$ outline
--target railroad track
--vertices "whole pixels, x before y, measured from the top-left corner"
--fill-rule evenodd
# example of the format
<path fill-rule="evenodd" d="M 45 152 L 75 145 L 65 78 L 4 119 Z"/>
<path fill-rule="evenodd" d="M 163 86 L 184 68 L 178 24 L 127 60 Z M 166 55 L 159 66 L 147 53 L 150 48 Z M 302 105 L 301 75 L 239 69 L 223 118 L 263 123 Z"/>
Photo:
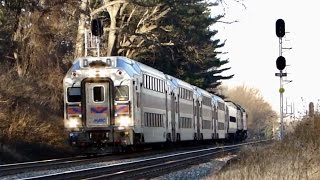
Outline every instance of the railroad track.
<path fill-rule="evenodd" d="M 8 164 L 6 164 L 0 165 L 0 179 L 2 175 L 3 176 L 21 173 L 30 171 L 43 170 L 49 169 L 55 167 L 60 168 L 58 167 L 63 167 L 68 164 L 73 164 L 80 163 L 78 164 L 84 163 L 88 161 L 92 161 L 91 159 L 85 156 L 78 156 L 76 157 L 65 158 L 57 159 L 53 159 L 37 161 L 27 162 Z"/>
<path fill-rule="evenodd" d="M 112 164 L 98 167 L 57 173 L 51 174 L 32 177 L 24 178 L 25 180 L 34 179 L 44 179 L 48 180 L 53 179 L 92 179 L 137 179 L 143 177 L 151 177 L 156 174 L 157 175 L 163 174 L 174 169 L 186 167 L 192 164 L 201 162 L 206 161 L 213 158 L 213 157 L 222 153 L 235 151 L 239 149 L 241 146 L 254 144 L 257 143 L 267 142 L 269 140 L 265 140 L 261 141 L 240 144 L 236 145 L 232 145 L 221 147 L 216 147 L 204 149 L 178 153 L 139 160 L 134 160 L 129 162 Z"/>
<path fill-rule="evenodd" d="M 171 152 L 179 150 L 182 150 L 182 148 L 175 148 L 177 149 L 163 150 L 155 150 L 149 151 L 152 149 L 143 150 L 127 154 L 116 154 L 102 155 L 87 157 L 89 156 L 81 156 L 66 158 L 45 160 L 29 162 L 16 163 L 12 164 L 6 164 L 0 165 L 0 179 L 5 176 L 18 174 L 38 171 L 45 170 L 49 170 L 61 168 L 66 168 L 70 167 L 83 165 L 85 164 L 103 162 L 119 160 L 152 155 Z"/>
<path fill-rule="evenodd" d="M 141 156 L 141 152 L 134 152 L 136 153 L 124 154 L 108 154 L 93 156 L 80 156 L 67 158 L 55 159 L 44 160 L 38 161 L 26 162 L 0 165 L 0 179 L 5 176 L 17 174 L 34 171 L 48 170 L 60 168 L 66 168 L 74 166 L 78 166 L 91 163 L 95 163 L 102 162 L 118 160 L 132 158 Z M 149 151 L 142 152 L 148 155 L 160 152 L 158 151 L 153 152 Z"/>

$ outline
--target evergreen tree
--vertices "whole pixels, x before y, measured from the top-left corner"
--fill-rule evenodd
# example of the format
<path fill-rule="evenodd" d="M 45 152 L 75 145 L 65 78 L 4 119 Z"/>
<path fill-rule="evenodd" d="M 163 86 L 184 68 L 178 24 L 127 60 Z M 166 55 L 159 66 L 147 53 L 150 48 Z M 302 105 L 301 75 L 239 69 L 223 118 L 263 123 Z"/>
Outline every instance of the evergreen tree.
<path fill-rule="evenodd" d="M 161 21 L 161 25 L 173 29 L 169 32 L 162 31 L 160 42 L 171 42 L 173 46 L 161 46 L 156 49 L 144 53 L 139 55 L 138 58 L 143 62 L 154 67 L 156 67 L 166 73 L 184 80 L 192 84 L 212 92 L 214 93 L 214 88 L 221 84 L 221 80 L 233 78 L 233 75 L 225 76 L 219 74 L 231 68 L 220 68 L 229 61 L 220 59 L 216 56 L 220 53 L 218 49 L 224 46 L 224 42 L 221 43 L 219 39 L 213 39 L 218 32 L 215 30 L 210 30 L 210 26 L 214 25 L 223 16 L 211 17 L 209 7 L 217 4 L 208 3 L 201 0 L 176 0 L 174 1 L 165 2 L 167 6 L 169 6 L 171 10 Z"/>

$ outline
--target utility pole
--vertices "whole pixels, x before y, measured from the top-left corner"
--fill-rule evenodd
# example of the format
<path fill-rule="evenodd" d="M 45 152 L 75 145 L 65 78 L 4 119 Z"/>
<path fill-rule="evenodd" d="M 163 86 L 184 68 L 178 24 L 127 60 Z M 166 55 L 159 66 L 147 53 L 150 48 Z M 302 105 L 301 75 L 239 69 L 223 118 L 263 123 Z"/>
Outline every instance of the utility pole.
<path fill-rule="evenodd" d="M 277 68 L 280 72 L 281 73 L 276 73 L 275 75 L 280 77 L 280 87 L 279 91 L 280 95 L 280 126 L 281 124 L 280 131 L 280 140 L 283 140 L 284 135 L 283 116 L 283 96 L 284 90 L 283 85 L 283 81 L 282 77 L 285 76 L 287 76 L 287 73 L 284 73 L 282 72 L 286 66 L 286 60 L 282 55 L 282 37 L 284 37 L 285 33 L 285 24 L 284 20 L 280 19 L 279 18 L 276 22 L 276 34 L 278 38 L 279 36 L 279 56 L 276 61 L 276 64 Z"/>

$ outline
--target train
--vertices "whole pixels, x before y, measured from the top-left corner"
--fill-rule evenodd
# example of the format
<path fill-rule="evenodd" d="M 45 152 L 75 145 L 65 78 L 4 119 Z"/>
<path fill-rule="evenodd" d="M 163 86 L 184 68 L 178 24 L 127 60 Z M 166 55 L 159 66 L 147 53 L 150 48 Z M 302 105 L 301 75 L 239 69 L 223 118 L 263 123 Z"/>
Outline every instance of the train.
<path fill-rule="evenodd" d="M 110 150 L 153 144 L 157 144 L 208 141 L 212 142 L 228 140 L 233 141 L 244 141 L 247 137 L 247 123 L 248 115 L 244 108 L 234 102 L 225 100 L 200 88 L 134 60 L 123 56 L 93 57 L 76 58 L 63 80 L 64 100 L 64 126 L 71 146 L 85 150 L 95 150 L 99 149 Z"/>

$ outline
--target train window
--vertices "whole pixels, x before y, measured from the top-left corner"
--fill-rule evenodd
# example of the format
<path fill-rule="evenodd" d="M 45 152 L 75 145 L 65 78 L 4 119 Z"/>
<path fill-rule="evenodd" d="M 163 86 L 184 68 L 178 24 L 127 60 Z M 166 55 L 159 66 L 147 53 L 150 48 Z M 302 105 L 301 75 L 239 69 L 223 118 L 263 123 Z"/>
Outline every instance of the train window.
<path fill-rule="evenodd" d="M 163 81 L 163 86 L 162 87 L 164 93 L 165 90 L 165 81 Z"/>
<path fill-rule="evenodd" d="M 152 124 L 151 127 L 155 127 L 155 122 L 156 124 L 155 119 L 155 114 L 154 113 L 150 113 L 151 115 Z"/>
<path fill-rule="evenodd" d="M 181 128 L 185 128 L 185 118 L 183 116 L 181 119 Z"/>
<path fill-rule="evenodd" d="M 157 81 L 156 91 L 160 92 L 160 80 L 158 78 L 157 80 L 156 83 Z"/>
<path fill-rule="evenodd" d="M 154 114 L 155 126 L 156 127 L 158 127 L 158 120 L 157 117 L 158 119 L 158 114 Z"/>
<path fill-rule="evenodd" d="M 148 114 L 144 113 L 144 126 L 148 126 L 147 123 L 147 115 Z"/>
<path fill-rule="evenodd" d="M 182 96 L 182 99 L 185 99 L 185 89 L 182 88 L 182 94 L 181 92 Z"/>
<path fill-rule="evenodd" d="M 150 118 L 149 120 L 149 114 L 145 113 L 146 115 L 146 117 L 145 122 L 146 120 L 146 125 L 147 127 L 150 126 L 150 121 L 149 123 Z"/>
<path fill-rule="evenodd" d="M 127 86 L 116 86 L 115 89 L 115 100 L 118 101 L 128 101 L 129 99 L 129 87 Z"/>
<path fill-rule="evenodd" d="M 68 102 L 81 102 L 81 89 L 78 87 L 74 88 L 76 87 L 71 87 L 67 89 L 67 94 Z"/>
<path fill-rule="evenodd" d="M 218 109 L 224 111 L 225 111 L 225 108 L 223 103 L 222 102 L 218 102 Z"/>
<path fill-rule="evenodd" d="M 224 123 L 220 122 L 218 122 L 218 130 L 224 130 Z"/>
<path fill-rule="evenodd" d="M 147 79 L 146 75 L 143 75 L 144 87 L 145 89 L 147 86 Z"/>
<path fill-rule="evenodd" d="M 146 88 L 149 89 L 150 87 L 150 81 L 149 76 L 146 75 Z"/>
<path fill-rule="evenodd" d="M 232 116 L 230 116 L 230 122 L 236 122 L 236 118 Z"/>
<path fill-rule="evenodd" d="M 187 94 L 187 99 L 190 100 L 191 99 L 190 96 L 190 91 L 188 89 Z"/>
<path fill-rule="evenodd" d="M 188 95 L 187 97 L 188 93 L 188 90 L 185 89 L 184 92 L 184 99 L 188 99 Z"/>
<path fill-rule="evenodd" d="M 154 88 L 155 86 L 154 90 L 157 91 L 158 91 L 158 79 L 155 78 L 155 82 L 154 80 L 155 84 L 155 85 Z"/>
<path fill-rule="evenodd" d="M 159 127 L 159 114 L 155 114 L 156 127 Z"/>
<path fill-rule="evenodd" d="M 93 87 L 93 98 L 94 102 L 103 102 L 104 100 L 104 87 L 102 86 L 96 86 L 98 87 Z"/>
<path fill-rule="evenodd" d="M 156 80 L 158 79 L 153 78 L 153 90 L 157 91 L 156 90 Z"/>
<path fill-rule="evenodd" d="M 149 88 L 147 88 L 152 90 L 153 88 L 152 77 L 149 76 L 148 79 L 149 77 L 149 81 L 148 85 L 149 83 Z"/>

